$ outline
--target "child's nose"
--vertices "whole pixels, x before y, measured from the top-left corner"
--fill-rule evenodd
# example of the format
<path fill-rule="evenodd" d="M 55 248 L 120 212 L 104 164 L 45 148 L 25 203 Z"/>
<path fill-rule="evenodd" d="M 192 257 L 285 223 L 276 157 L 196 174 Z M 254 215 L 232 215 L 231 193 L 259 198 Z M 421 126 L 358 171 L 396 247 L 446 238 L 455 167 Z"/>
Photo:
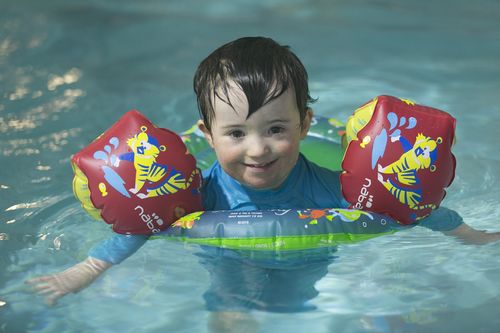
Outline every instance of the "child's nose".
<path fill-rule="evenodd" d="M 255 137 L 248 141 L 247 154 L 248 156 L 253 157 L 257 157 L 262 156 L 270 152 L 270 148 L 269 145 L 264 138 L 259 137 Z"/>

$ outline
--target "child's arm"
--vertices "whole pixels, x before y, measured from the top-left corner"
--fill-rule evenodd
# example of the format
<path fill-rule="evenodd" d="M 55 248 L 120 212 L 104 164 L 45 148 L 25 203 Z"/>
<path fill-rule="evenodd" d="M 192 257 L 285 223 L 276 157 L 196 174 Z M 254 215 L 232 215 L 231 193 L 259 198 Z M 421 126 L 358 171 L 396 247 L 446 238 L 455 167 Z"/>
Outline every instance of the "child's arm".
<path fill-rule="evenodd" d="M 106 270 L 112 266 L 112 264 L 89 256 L 87 259 L 59 273 L 37 277 L 27 280 L 26 283 L 32 285 L 38 294 L 43 295 L 47 304 L 52 305 L 56 304 L 58 299 L 68 293 L 76 293 L 89 285 Z"/>
<path fill-rule="evenodd" d="M 473 244 L 484 244 L 500 240 L 500 232 L 494 232 L 490 233 L 485 231 L 477 230 L 464 223 L 462 217 L 456 212 L 450 209 L 443 207 L 441 207 L 433 211 L 431 215 L 420 221 L 419 225 L 435 231 L 440 231 L 446 235 L 450 235 L 459 239 L 466 243 Z"/>
<path fill-rule="evenodd" d="M 488 232 L 481 230 L 475 229 L 464 223 L 454 229 L 449 231 L 443 231 L 444 234 L 453 236 L 469 244 L 485 244 L 496 241 L 500 240 L 500 232 Z"/>
<path fill-rule="evenodd" d="M 53 306 L 59 298 L 69 293 L 75 293 L 83 289 L 88 286 L 103 273 L 114 264 L 119 264 L 138 250 L 146 241 L 149 236 L 139 235 L 125 235 L 115 234 L 114 236 L 98 244 L 89 251 L 89 257 L 83 261 L 75 265 L 64 271 L 49 275 L 36 277 L 25 282 L 31 284 L 38 293 L 45 296 L 46 303 Z"/>

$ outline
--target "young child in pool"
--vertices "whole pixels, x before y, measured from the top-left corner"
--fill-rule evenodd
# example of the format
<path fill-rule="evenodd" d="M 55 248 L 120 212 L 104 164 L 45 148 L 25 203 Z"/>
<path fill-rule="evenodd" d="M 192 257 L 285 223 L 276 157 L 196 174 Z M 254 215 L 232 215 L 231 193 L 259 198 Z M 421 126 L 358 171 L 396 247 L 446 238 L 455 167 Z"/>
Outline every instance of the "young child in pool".
<path fill-rule="evenodd" d="M 285 46 L 281 46 L 271 39 L 259 37 L 249 37 L 236 40 L 220 47 L 201 62 L 194 77 L 194 87 L 201 116 L 198 126 L 216 153 L 217 160 L 209 169 L 204 171 L 202 192 L 205 210 L 251 210 L 281 208 L 315 208 L 348 207 L 340 192 L 339 173 L 322 168 L 307 160 L 299 151 L 299 143 L 307 134 L 313 113 L 309 106 L 312 100 L 309 94 L 307 72 L 297 56 Z M 35 278 L 28 281 L 37 291 L 45 296 L 48 303 L 54 303 L 65 294 L 78 291 L 87 286 L 112 265 L 119 263 L 131 255 L 145 243 L 147 236 L 127 236 L 116 234 L 111 238 L 99 244 L 90 251 L 87 259 L 63 272 Z M 457 213 L 443 207 L 436 210 L 419 224 L 434 230 L 438 230 L 471 243 L 486 243 L 500 239 L 500 233 L 488 233 L 475 230 L 466 225 Z M 225 311 L 209 301 L 226 298 L 217 294 L 217 288 L 212 288 L 205 296 L 210 310 Z M 318 268 L 318 274 L 311 280 L 317 280 L 326 273 L 326 269 Z M 315 295 L 303 296 L 309 299 Z"/>

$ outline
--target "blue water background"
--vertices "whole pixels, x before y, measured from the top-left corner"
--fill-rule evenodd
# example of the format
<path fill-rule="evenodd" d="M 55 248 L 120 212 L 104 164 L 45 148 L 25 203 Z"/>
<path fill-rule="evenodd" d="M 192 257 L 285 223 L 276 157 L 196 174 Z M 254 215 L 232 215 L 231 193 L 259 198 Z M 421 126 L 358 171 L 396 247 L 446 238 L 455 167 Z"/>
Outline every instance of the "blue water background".
<path fill-rule="evenodd" d="M 311 94 L 319 99 L 314 108 L 317 113 L 344 119 L 357 107 L 380 93 L 399 96 L 448 111 L 457 118 L 457 142 L 454 150 L 458 163 L 455 180 L 443 204 L 459 212 L 467 223 L 477 229 L 500 230 L 498 128 L 500 121 L 500 1 L 337 0 L 133 1 L 0 0 L 0 332 L 207 332 L 207 312 L 201 297 L 210 280 L 191 251 L 178 244 L 152 241 L 85 291 L 64 298 L 57 307 L 48 308 L 22 284 L 27 278 L 64 269 L 85 257 L 89 247 L 111 234 L 106 224 L 92 221 L 72 196 L 70 156 L 103 132 L 125 111 L 136 107 L 158 125 L 178 131 L 188 128 L 198 118 L 191 78 L 198 63 L 214 48 L 239 36 L 266 35 L 291 46 L 309 70 Z M 280 331 L 301 332 L 455 332 L 497 332 L 500 324 L 500 244 L 465 245 L 452 238 L 421 228 L 414 229 L 356 244 L 341 246 L 328 274 L 315 285 L 320 294 L 312 301 L 318 310 L 295 314 L 254 313 L 262 332 Z"/>

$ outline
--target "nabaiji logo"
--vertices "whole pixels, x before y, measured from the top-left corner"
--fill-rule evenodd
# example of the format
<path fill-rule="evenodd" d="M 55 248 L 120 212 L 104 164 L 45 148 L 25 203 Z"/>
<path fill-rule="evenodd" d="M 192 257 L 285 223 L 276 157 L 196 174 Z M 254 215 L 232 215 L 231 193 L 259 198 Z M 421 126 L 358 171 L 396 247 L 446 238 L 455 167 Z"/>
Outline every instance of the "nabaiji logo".
<path fill-rule="evenodd" d="M 371 208 L 373 203 L 373 195 L 370 194 L 369 189 L 371 186 L 372 182 L 369 178 L 365 178 L 366 183 L 361 187 L 359 195 L 356 203 L 353 207 L 357 209 Z"/>
<path fill-rule="evenodd" d="M 145 214 L 145 209 L 141 206 L 139 205 L 134 208 L 135 211 L 139 211 L 138 215 L 140 218 L 154 234 L 155 233 L 162 231 L 160 229 L 156 228 L 155 223 L 158 227 L 164 224 L 163 220 L 155 213 L 150 214 L 152 215 Z"/>

